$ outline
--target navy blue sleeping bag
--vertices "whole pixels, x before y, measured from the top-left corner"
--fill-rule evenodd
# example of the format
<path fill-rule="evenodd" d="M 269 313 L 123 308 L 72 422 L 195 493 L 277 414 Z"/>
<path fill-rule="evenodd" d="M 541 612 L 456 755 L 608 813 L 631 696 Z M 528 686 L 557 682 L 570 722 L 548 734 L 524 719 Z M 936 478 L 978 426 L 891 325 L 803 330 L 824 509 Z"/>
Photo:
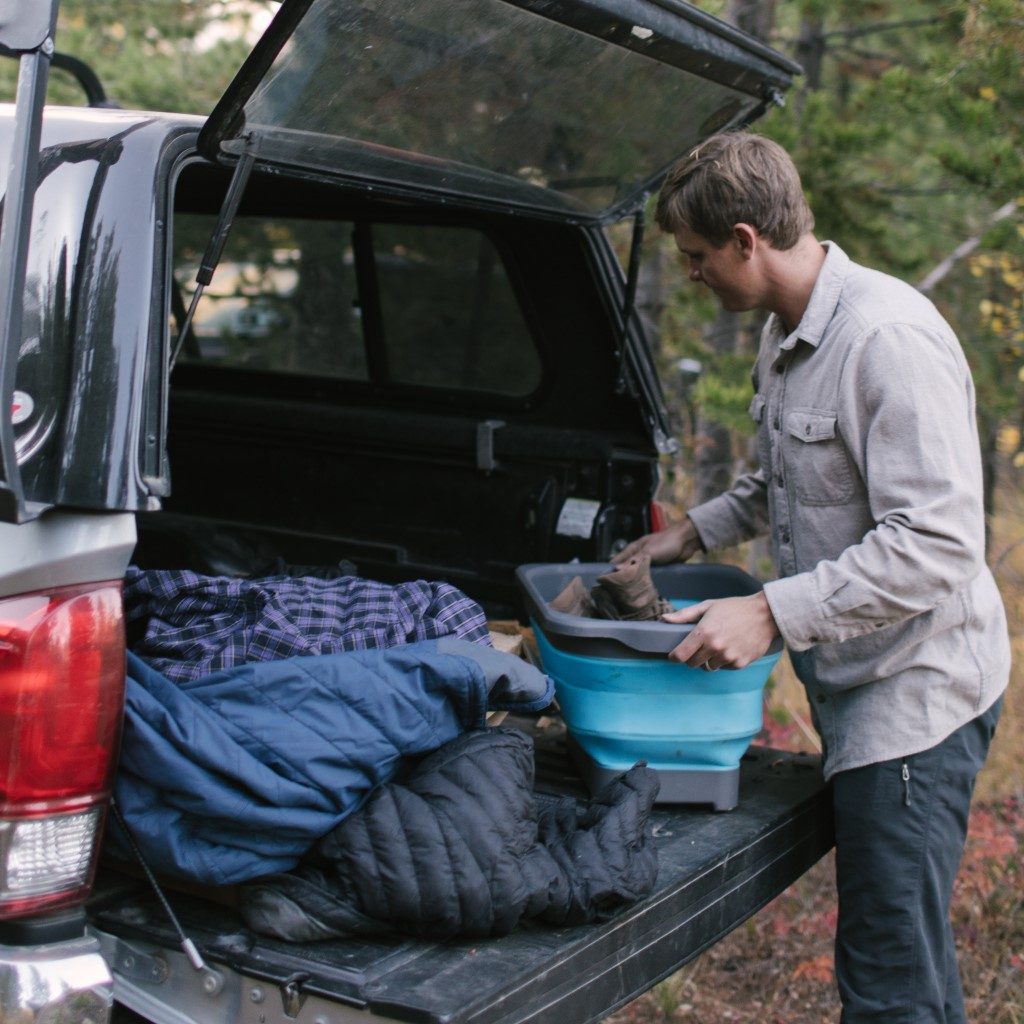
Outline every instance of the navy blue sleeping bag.
<path fill-rule="evenodd" d="M 475 658 L 445 652 L 468 642 L 428 640 L 400 647 L 241 665 L 188 683 L 173 683 L 129 653 L 125 727 L 115 797 L 139 846 L 152 869 L 202 884 L 232 884 L 294 867 L 310 846 L 360 806 L 373 788 L 393 778 L 404 757 L 432 752 L 464 731 L 484 726 L 490 679 Z M 131 859 L 119 827 L 111 819 L 107 840 L 114 855 Z M 532 693 L 534 707 L 550 701 L 550 684 L 537 672 L 544 694 Z"/>

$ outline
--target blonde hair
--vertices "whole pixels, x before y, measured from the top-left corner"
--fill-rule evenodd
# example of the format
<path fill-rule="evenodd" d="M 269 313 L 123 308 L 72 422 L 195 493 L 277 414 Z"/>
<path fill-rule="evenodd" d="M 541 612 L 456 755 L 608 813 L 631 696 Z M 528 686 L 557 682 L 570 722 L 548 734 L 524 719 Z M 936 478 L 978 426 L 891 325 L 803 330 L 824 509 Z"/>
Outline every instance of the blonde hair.
<path fill-rule="evenodd" d="M 683 227 L 704 237 L 716 246 L 724 244 L 736 223 L 747 223 L 756 228 L 775 248 L 785 250 L 793 247 L 802 235 L 814 229 L 814 218 L 804 196 L 798 172 L 787 152 L 776 143 L 764 137 L 743 132 L 727 132 L 710 137 L 671 167 L 659 195 L 655 213 L 656 222 L 664 232 L 674 233 Z"/>

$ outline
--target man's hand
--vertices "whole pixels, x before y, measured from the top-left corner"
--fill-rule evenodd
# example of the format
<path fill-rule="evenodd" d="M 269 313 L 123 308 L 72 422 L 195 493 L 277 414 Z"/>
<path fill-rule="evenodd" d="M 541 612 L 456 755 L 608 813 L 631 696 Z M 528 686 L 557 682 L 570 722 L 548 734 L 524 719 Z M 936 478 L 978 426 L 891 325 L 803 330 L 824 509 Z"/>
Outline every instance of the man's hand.
<path fill-rule="evenodd" d="M 665 564 L 678 561 L 685 561 L 702 549 L 701 541 L 692 521 L 687 516 L 681 523 L 670 526 L 663 530 L 646 535 L 632 542 L 610 560 L 617 565 L 627 561 L 631 558 L 645 553 L 650 555 L 653 564 Z"/>
<path fill-rule="evenodd" d="M 744 668 L 764 655 L 780 633 L 763 592 L 751 596 L 710 600 L 664 615 L 662 621 L 673 623 L 698 623 L 685 639 L 668 655 L 669 659 L 711 671 L 721 668 Z"/>

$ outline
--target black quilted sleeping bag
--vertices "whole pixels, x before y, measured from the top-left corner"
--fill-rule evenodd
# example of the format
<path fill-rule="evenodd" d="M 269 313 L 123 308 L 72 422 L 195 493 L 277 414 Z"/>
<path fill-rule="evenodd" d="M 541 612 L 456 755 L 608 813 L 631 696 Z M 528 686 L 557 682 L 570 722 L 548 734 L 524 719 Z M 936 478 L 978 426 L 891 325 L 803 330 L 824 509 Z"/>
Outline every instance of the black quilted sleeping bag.
<path fill-rule="evenodd" d="M 657 876 L 656 851 L 646 839 L 646 824 L 658 787 L 656 775 L 643 765 L 633 767 L 581 810 L 569 797 L 539 808 L 533 792 L 533 742 L 519 731 L 498 729 L 466 733 L 423 759 L 406 779 L 381 786 L 361 809 L 321 840 L 306 860 L 294 871 L 267 876 L 243 887 L 242 912 L 247 924 L 256 931 L 295 942 L 393 931 L 431 939 L 506 935 L 526 918 L 565 926 L 594 920 L 616 906 L 639 899 L 651 891 Z"/>

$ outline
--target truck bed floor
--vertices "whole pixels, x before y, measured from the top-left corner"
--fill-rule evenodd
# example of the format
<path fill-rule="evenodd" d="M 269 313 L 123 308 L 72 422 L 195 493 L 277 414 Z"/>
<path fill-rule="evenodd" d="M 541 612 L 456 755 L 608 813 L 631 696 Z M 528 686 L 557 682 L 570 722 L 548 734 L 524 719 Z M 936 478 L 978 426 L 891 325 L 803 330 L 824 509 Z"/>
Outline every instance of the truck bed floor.
<path fill-rule="evenodd" d="M 212 982 L 188 966 L 166 916 L 144 880 L 115 871 L 103 871 L 91 907 L 91 920 L 103 939 L 117 978 L 116 998 L 158 1023 L 192 1019 L 207 1024 L 280 1021 L 337 1024 L 372 1018 L 426 1024 L 584 1024 L 601 1019 L 698 955 L 786 888 L 832 847 L 830 800 L 817 757 L 752 747 L 741 764 L 740 806 L 728 813 L 671 805 L 656 805 L 649 825 L 659 854 L 658 887 L 647 899 L 616 911 L 607 921 L 569 929 L 527 925 L 501 939 L 438 944 L 406 940 L 349 940 L 302 944 L 281 943 L 249 932 L 229 904 L 177 890 L 168 895 L 185 929 L 216 973 Z M 584 794 L 558 733 L 537 736 L 538 792 Z M 177 1014 L 162 1012 L 167 1002 L 179 1009 Z"/>

